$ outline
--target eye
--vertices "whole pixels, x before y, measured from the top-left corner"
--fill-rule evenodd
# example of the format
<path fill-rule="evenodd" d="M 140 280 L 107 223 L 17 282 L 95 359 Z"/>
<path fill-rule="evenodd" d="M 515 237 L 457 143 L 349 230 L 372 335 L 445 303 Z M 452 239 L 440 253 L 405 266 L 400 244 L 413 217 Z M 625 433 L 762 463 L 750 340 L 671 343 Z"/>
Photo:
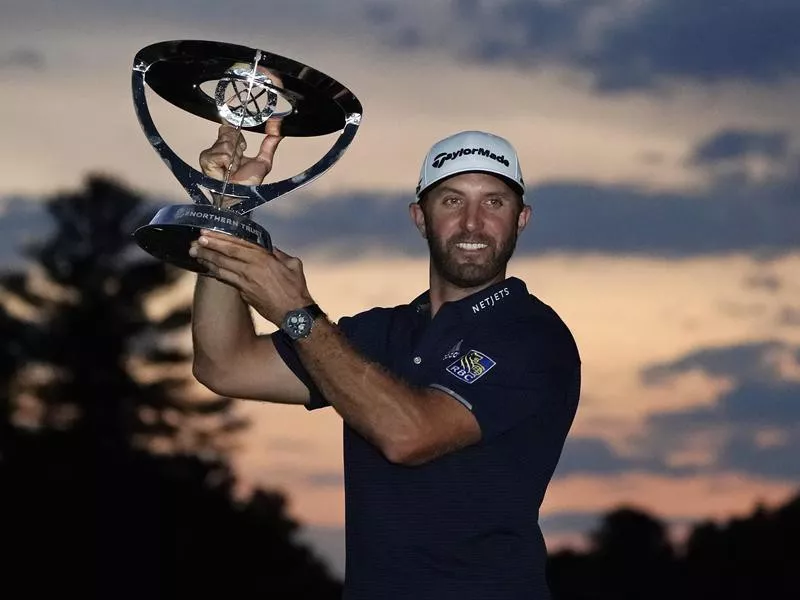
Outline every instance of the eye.
<path fill-rule="evenodd" d="M 442 198 L 442 204 L 446 206 L 455 206 L 460 202 L 461 198 L 455 195 L 449 195 Z"/>
<path fill-rule="evenodd" d="M 485 199 L 485 204 L 494 208 L 498 208 L 502 207 L 504 203 L 504 198 L 497 196 L 492 196 Z"/>

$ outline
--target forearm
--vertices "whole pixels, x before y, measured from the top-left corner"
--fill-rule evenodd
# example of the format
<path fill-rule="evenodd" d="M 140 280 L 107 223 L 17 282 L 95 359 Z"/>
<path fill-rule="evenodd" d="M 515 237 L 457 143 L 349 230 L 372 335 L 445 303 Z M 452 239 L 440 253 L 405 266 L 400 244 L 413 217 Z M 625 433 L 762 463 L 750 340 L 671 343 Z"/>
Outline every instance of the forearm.
<path fill-rule="evenodd" d="M 431 420 L 426 416 L 425 403 L 426 390 L 414 388 L 393 376 L 379 365 L 367 361 L 353 350 L 336 326 L 325 319 L 318 319 L 311 336 L 295 343 L 298 355 L 317 386 L 334 409 L 340 414 L 347 424 L 376 446 L 392 461 L 401 462 L 414 446 L 417 440 L 424 436 Z"/>
<path fill-rule="evenodd" d="M 257 339 L 252 318 L 247 306 L 236 289 L 210 277 L 198 276 L 194 291 L 193 301 L 192 334 L 195 368 L 207 370 L 217 368 L 247 349 Z"/>

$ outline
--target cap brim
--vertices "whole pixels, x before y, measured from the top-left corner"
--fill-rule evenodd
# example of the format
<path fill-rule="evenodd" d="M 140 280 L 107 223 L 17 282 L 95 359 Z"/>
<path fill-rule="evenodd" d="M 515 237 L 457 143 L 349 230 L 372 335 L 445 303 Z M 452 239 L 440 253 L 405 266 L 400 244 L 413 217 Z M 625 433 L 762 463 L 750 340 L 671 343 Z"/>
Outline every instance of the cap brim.
<path fill-rule="evenodd" d="M 467 170 L 456 172 L 448 175 L 429 184 L 417 192 L 417 197 L 421 198 L 423 194 L 440 184 L 456 176 L 471 173 L 484 173 L 495 176 L 503 181 L 513 190 L 521 196 L 525 196 L 525 191 L 519 183 L 505 174 L 487 169 L 467 169 Z"/>

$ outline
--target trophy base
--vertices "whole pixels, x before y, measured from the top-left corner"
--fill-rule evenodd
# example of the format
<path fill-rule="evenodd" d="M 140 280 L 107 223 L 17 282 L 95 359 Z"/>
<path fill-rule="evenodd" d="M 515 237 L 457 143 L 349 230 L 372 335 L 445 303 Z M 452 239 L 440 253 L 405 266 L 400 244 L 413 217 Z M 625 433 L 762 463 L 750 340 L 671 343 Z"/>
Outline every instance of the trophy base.
<path fill-rule="evenodd" d="M 188 205 L 171 205 L 160 209 L 148 224 L 138 228 L 133 235 L 138 245 L 147 252 L 158 259 L 183 269 L 204 274 L 208 270 L 188 254 L 191 242 L 197 239 L 203 229 L 221 232 L 261 246 L 270 251 L 272 250 L 271 238 L 264 228 L 245 215 L 209 205 L 190 204 Z"/>

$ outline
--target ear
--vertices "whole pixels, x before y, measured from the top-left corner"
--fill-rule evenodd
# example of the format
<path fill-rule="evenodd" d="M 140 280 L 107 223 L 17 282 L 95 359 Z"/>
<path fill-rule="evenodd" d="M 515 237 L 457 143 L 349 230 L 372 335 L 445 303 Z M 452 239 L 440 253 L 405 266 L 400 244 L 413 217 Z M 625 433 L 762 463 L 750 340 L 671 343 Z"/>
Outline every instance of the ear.
<path fill-rule="evenodd" d="M 518 217 L 517 232 L 519 234 L 524 230 L 528 223 L 532 214 L 532 209 L 530 205 L 525 204 L 520 212 Z"/>
<path fill-rule="evenodd" d="M 426 238 L 425 216 L 422 207 L 417 202 L 409 204 L 409 211 L 410 215 L 422 237 Z"/>

